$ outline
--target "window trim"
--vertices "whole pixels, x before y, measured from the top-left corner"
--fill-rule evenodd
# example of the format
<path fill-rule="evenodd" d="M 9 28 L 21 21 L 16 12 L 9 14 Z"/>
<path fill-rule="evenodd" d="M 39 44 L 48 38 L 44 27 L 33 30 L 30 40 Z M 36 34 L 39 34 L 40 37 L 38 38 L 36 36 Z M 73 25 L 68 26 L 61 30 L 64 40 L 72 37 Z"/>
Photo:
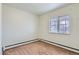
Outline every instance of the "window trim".
<path fill-rule="evenodd" d="M 69 35 L 70 33 L 70 16 L 69 15 L 66 15 L 62 16 L 54 16 L 57 17 L 57 32 L 51 32 L 51 25 L 50 27 L 51 24 L 48 25 L 49 29 L 48 27 L 49 31 L 48 29 L 49 33 L 54 34 L 52 33 L 57 34 L 64 34 Z M 69 21 L 68 33 L 66 32 L 61 33 L 59 29 L 60 25 L 59 24 L 60 20 L 58 19 L 61 17 L 65 17 L 63 16 L 68 16 L 69 17 L 68 21 Z M 53 17 L 50 17 L 49 22 L 50 24 L 50 22 Z M 62 25 L 63 25 L 63 24 L 62 23 Z"/>

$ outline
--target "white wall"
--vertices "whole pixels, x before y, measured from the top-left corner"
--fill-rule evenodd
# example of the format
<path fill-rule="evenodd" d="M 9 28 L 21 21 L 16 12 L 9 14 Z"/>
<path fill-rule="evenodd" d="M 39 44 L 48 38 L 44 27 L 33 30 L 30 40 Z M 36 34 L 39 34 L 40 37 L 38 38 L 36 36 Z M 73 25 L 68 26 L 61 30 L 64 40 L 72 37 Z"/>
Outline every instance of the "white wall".
<path fill-rule="evenodd" d="M 1 43 L 2 37 L 2 23 L 1 14 L 1 10 L 2 6 L 0 2 L 0 55 L 2 54 L 2 48 L 1 47 L 2 47 Z"/>
<path fill-rule="evenodd" d="M 19 10 L 15 8 L 3 5 L 3 10 L 2 17 L 3 15 L 2 19 L 3 17 L 2 22 L 3 31 L 2 35 L 3 34 L 2 36 L 3 40 L 2 42 L 4 46 L 5 46 L 21 42 L 31 40 L 37 38 L 39 38 L 55 42 L 61 44 L 75 48 L 78 48 L 79 50 L 79 12 L 78 14 L 79 10 L 79 4 L 73 4 L 68 6 L 55 10 L 40 16 L 40 18 L 37 16 L 27 12 L 20 10 Z M 50 34 L 48 31 L 48 23 L 50 16 L 61 16 L 63 15 L 69 15 L 71 19 L 70 20 L 71 22 L 70 23 L 71 27 L 70 25 L 71 30 L 69 35 L 57 34 L 52 34 L 54 33 Z M 38 33 L 39 30 L 39 35 Z"/>
<path fill-rule="evenodd" d="M 3 15 L 2 19 L 3 18 L 2 22 L 3 30 L 3 36 L 2 34 L 3 41 L 2 42 L 4 46 L 5 46 L 17 43 L 26 41 L 34 39 L 36 39 L 38 35 L 37 36 L 38 30 L 38 16 L 35 15 L 28 12 L 23 11 L 15 8 L 4 5 L 3 6 L 3 10 L 2 17 Z"/>
<path fill-rule="evenodd" d="M 75 48 L 78 48 L 79 50 L 79 4 L 73 4 L 68 6 L 55 10 L 40 16 L 40 30 L 39 35 L 40 33 L 40 38 L 54 42 L 68 46 Z M 57 34 L 52 34 L 54 33 L 50 34 L 48 31 L 48 23 L 50 16 L 62 16 L 63 15 L 69 15 L 71 19 L 70 20 L 70 30 L 71 30 L 69 35 Z"/>

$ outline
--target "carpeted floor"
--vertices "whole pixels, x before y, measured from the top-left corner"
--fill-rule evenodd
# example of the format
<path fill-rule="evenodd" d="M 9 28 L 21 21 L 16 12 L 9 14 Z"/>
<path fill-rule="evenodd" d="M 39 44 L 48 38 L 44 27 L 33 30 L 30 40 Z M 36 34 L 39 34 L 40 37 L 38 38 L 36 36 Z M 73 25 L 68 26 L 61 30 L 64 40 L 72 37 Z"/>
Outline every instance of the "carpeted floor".
<path fill-rule="evenodd" d="M 14 48 L 8 49 L 4 52 L 6 56 L 7 55 L 77 55 L 77 53 L 64 49 L 56 46 L 52 45 L 49 44 L 44 42 L 38 41 L 39 42 L 35 42 L 28 44 L 24 45 Z"/>

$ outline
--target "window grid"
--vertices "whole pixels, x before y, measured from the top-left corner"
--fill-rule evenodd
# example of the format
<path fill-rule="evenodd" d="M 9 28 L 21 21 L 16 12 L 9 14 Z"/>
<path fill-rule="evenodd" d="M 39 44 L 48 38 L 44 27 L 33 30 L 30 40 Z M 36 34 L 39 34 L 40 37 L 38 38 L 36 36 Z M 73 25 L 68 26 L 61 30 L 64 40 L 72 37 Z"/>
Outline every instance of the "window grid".
<path fill-rule="evenodd" d="M 50 32 L 53 32 L 53 33 L 65 33 L 68 32 L 68 29 L 69 29 L 69 24 L 68 24 L 69 23 L 69 19 L 68 16 L 59 16 L 56 19 L 54 18 L 54 19 L 53 18 L 50 20 L 49 29 L 50 29 Z M 54 20 L 55 19 L 55 20 Z M 68 23 L 67 22 L 68 22 Z"/>

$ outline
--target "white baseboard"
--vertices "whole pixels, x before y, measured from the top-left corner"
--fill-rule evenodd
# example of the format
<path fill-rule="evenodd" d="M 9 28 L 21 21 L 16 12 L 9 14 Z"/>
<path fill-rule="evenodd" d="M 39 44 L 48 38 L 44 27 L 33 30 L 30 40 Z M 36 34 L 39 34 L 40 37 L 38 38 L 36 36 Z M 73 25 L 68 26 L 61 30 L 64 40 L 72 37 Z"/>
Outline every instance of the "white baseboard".
<path fill-rule="evenodd" d="M 77 51 L 76 48 L 72 49 L 73 48 L 69 48 L 64 45 L 53 43 L 55 42 L 50 42 L 50 41 L 38 38 L 36 39 L 24 42 L 21 42 L 19 45 L 18 43 L 4 47 L 4 50 L 11 48 L 12 48 L 23 45 L 27 44 L 38 41 L 42 41 L 47 43 L 50 44 L 63 48 L 71 51 L 79 53 L 78 49 Z"/>
<path fill-rule="evenodd" d="M 34 39 L 32 40 L 27 41 L 23 42 L 17 43 L 11 45 L 5 46 L 3 50 L 6 51 L 4 50 L 12 48 L 16 47 L 27 44 L 34 42 L 39 41 L 39 39 Z"/>

